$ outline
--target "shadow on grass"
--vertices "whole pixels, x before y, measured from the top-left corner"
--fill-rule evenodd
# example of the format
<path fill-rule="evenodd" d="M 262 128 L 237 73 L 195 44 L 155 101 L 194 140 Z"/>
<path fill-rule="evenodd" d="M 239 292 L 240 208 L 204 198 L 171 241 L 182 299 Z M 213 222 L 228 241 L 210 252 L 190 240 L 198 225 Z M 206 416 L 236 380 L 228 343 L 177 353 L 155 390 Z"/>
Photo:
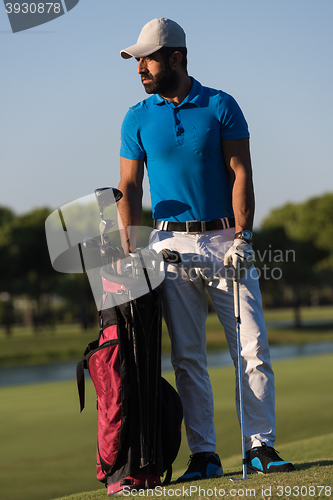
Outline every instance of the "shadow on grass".
<path fill-rule="evenodd" d="M 301 463 L 297 463 L 295 464 L 295 468 L 298 470 L 303 470 L 310 469 L 314 467 L 321 466 L 329 466 L 333 465 L 333 460 L 319 460 L 317 461 Z"/>
<path fill-rule="evenodd" d="M 319 330 L 324 332 L 325 331 L 332 330 L 333 328 L 333 322 L 318 322 L 320 323 L 301 324 L 300 328 L 297 330 L 304 330 L 304 331 L 308 330 L 312 330 L 314 329 Z"/>
<path fill-rule="evenodd" d="M 267 321 L 267 327 L 273 330 L 280 330 L 282 331 L 291 329 L 295 331 L 300 333 L 309 331 L 311 332 L 314 330 L 323 332 L 328 331 L 333 331 L 333 321 L 329 320 L 329 321 L 324 320 L 322 321 L 311 321 L 303 320 L 299 326 L 291 321 L 282 322 L 274 321 Z"/>

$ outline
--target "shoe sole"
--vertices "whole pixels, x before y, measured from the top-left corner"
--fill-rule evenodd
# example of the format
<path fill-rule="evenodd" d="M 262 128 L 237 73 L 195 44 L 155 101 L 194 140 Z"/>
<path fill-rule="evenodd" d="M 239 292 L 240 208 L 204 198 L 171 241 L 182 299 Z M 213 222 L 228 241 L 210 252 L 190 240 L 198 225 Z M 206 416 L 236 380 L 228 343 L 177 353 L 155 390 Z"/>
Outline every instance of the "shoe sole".
<path fill-rule="evenodd" d="M 250 474 L 258 474 L 265 475 L 277 473 L 281 473 L 292 472 L 297 469 L 288 470 L 280 471 L 267 472 L 267 473 L 260 471 L 248 465 L 247 466 L 247 473 Z"/>
<path fill-rule="evenodd" d="M 195 481 L 199 480 L 203 480 L 207 479 L 223 477 L 224 476 L 223 469 L 221 466 L 216 472 L 217 473 L 204 477 L 185 478 L 184 479 L 180 478 L 179 478 L 175 481 L 178 483 Z"/>
<path fill-rule="evenodd" d="M 247 473 L 250 474 L 259 474 L 264 475 L 264 472 L 261 471 L 256 469 L 251 466 L 247 465 Z"/>
<path fill-rule="evenodd" d="M 220 467 L 215 474 L 209 476 L 208 479 L 211 478 L 216 478 L 224 476 L 223 468 L 221 467 Z"/>

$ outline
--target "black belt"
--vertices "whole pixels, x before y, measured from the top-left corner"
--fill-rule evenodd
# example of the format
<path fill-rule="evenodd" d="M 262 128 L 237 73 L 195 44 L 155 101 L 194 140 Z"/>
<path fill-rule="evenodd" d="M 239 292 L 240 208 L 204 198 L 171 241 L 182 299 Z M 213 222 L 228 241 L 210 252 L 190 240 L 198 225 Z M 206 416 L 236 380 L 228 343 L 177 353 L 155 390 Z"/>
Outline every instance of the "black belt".
<path fill-rule="evenodd" d="M 235 220 L 236 219 L 232 218 L 225 217 L 214 221 L 201 221 L 193 220 L 195 221 L 177 222 L 164 221 L 154 220 L 154 229 L 165 231 L 174 231 L 190 233 L 199 233 L 216 230 L 222 229 L 235 228 Z"/>

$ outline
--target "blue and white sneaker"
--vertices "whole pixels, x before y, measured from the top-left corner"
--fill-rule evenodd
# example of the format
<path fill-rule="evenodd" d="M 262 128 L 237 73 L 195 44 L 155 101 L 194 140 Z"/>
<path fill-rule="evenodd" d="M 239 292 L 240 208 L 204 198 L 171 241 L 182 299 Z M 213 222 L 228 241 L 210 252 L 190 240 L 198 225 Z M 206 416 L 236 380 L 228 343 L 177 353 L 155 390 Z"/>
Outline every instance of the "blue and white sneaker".
<path fill-rule="evenodd" d="M 246 456 L 247 470 L 248 473 L 252 473 L 263 474 L 281 472 L 288 472 L 295 471 L 295 467 L 292 463 L 282 460 L 278 455 L 276 451 L 273 447 L 269 447 L 264 443 L 262 443 L 262 446 L 256 447 L 247 452 Z"/>
<path fill-rule="evenodd" d="M 191 481 L 210 478 L 223 476 L 223 470 L 219 456 L 215 453 L 211 452 L 202 452 L 191 455 L 188 463 L 189 467 L 183 475 L 178 478 L 177 482 L 182 482 Z"/>

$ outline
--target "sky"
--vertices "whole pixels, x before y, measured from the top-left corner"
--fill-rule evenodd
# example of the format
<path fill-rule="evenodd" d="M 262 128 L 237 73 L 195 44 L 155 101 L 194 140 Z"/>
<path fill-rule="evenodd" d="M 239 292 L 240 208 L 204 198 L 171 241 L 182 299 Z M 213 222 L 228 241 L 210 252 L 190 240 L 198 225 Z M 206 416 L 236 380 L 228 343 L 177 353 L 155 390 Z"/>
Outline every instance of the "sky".
<path fill-rule="evenodd" d="M 8 207 L 19 214 L 44 206 L 54 209 L 91 193 L 98 187 L 119 185 L 119 155 L 121 123 L 128 108 L 146 97 L 138 75 L 135 60 L 123 60 L 119 54 L 120 50 L 134 44 L 144 24 L 156 17 L 168 17 L 179 23 L 185 30 L 187 37 L 189 74 L 206 86 L 221 89 L 233 96 L 241 107 L 249 125 L 256 200 L 255 228 L 259 226 L 271 210 L 288 202 L 300 202 L 333 190 L 332 161 L 333 71 L 332 58 L 333 36 L 333 0 L 205 0 L 139 0 L 81 0 L 72 10 L 51 22 L 22 32 L 12 33 L 4 4 L 0 3 L 0 164 L 1 168 L 0 205 Z M 149 184 L 144 180 L 144 206 L 150 207 Z"/>

